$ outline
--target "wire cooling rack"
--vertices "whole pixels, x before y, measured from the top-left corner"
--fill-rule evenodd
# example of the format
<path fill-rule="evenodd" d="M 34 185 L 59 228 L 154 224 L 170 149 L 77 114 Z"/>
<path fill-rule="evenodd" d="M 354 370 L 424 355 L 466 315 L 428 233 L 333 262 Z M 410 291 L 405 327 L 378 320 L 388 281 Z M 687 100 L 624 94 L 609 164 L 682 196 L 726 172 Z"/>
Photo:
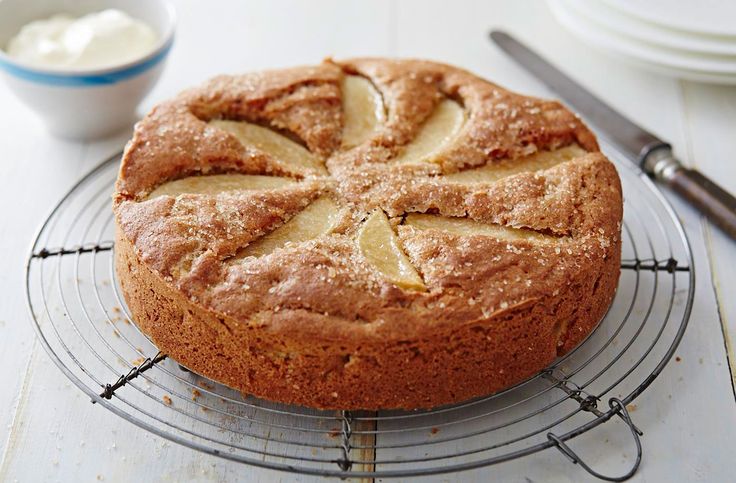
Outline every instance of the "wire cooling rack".
<path fill-rule="evenodd" d="M 583 344 L 538 375 L 497 395 L 428 411 L 322 411 L 283 405 L 243 396 L 233 390 L 190 372 L 165 356 L 133 324 L 118 287 L 113 267 L 114 227 L 110 196 L 118 165 L 118 154 L 103 162 L 74 186 L 55 208 L 40 229 L 27 260 L 27 296 L 33 324 L 47 352 L 63 372 L 96 403 L 144 429 L 178 443 L 231 460 L 284 471 L 336 477 L 400 477 L 446 473 L 492 465 L 554 447 L 595 476 L 619 482 L 633 475 L 642 457 L 640 432 L 625 407 L 647 388 L 671 358 L 686 329 L 694 294 L 694 274 L 689 243 L 672 209 L 649 179 L 611 147 L 604 149 L 617 165 L 625 193 L 622 273 L 615 299 L 605 318 Z M 569 440 L 614 418 L 622 421 L 630 428 L 636 449 L 633 466 L 622 476 L 612 477 L 594 472 L 568 445 Z"/>

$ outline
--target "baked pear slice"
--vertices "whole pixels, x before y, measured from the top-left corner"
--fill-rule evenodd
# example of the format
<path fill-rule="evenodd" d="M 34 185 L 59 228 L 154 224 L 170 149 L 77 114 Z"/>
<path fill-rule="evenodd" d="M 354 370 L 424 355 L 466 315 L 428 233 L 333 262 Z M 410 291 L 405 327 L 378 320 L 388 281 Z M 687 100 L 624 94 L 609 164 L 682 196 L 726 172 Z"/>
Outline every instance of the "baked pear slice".
<path fill-rule="evenodd" d="M 355 75 L 347 75 L 342 78 L 341 87 L 342 104 L 344 119 L 344 125 L 342 135 L 342 148 L 347 149 L 357 146 L 370 138 L 377 129 L 385 120 L 385 111 L 381 95 L 370 81 L 363 77 Z"/>
<path fill-rule="evenodd" d="M 575 143 L 555 150 L 538 152 L 528 156 L 512 160 L 506 160 L 495 162 L 479 167 L 445 175 L 444 179 L 451 182 L 468 184 L 475 183 L 491 183 L 506 177 L 525 172 L 531 172 L 543 170 L 584 155 L 588 152 Z"/>
<path fill-rule="evenodd" d="M 271 129 L 251 123 L 243 121 L 219 120 L 212 120 L 209 124 L 215 127 L 226 131 L 233 135 L 246 147 L 252 147 L 268 154 L 284 164 L 293 166 L 300 171 L 306 170 L 321 174 L 327 173 L 322 160 L 301 145 L 285 136 Z"/>
<path fill-rule="evenodd" d="M 432 113 L 420 128 L 415 138 L 402 149 L 393 162 L 401 163 L 436 162 L 438 154 L 457 136 L 465 122 L 465 111 L 461 105 L 451 99 L 443 99 L 435 108 Z"/>
<path fill-rule="evenodd" d="M 247 190 L 262 190 L 280 188 L 296 182 L 291 178 L 271 176 L 236 174 L 221 174 L 217 175 L 203 175 L 187 177 L 165 183 L 158 187 L 148 195 L 147 199 L 165 195 L 176 197 L 181 194 L 195 194 L 216 195 L 222 193 Z"/>
<path fill-rule="evenodd" d="M 490 223 L 485 223 L 465 218 L 446 217 L 438 215 L 413 213 L 406 216 L 403 224 L 419 230 L 437 230 L 461 236 L 471 236 L 476 235 L 493 237 L 498 239 L 511 241 L 516 240 L 532 240 L 542 242 L 555 241 L 559 238 L 540 233 L 529 229 L 521 229 Z"/>
<path fill-rule="evenodd" d="M 339 223 L 341 216 L 341 212 L 337 204 L 327 197 L 322 197 L 315 200 L 304 209 L 275 230 L 241 249 L 235 258 L 256 257 L 264 256 L 289 243 L 298 243 L 310 240 L 331 232 Z"/>
<path fill-rule="evenodd" d="M 406 289 L 422 291 L 427 290 L 423 281 L 401 248 L 398 239 L 385 214 L 382 210 L 378 209 L 371 214 L 362 225 L 358 233 L 357 238 L 360 250 L 368 262 L 393 284 Z"/>

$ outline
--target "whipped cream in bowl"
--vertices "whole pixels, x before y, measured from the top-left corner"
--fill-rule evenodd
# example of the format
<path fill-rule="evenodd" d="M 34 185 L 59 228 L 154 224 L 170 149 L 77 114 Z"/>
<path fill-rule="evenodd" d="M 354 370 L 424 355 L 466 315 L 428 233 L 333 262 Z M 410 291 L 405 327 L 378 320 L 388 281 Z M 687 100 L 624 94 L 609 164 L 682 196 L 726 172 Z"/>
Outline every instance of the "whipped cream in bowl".
<path fill-rule="evenodd" d="M 27 24 L 9 41 L 6 51 L 9 56 L 26 64 L 40 67 L 66 69 L 93 69 L 111 67 L 138 59 L 151 52 L 158 42 L 158 35 L 149 25 L 117 9 L 109 9 L 99 12 L 90 13 L 77 18 L 67 14 L 58 14 L 45 19 L 35 20 Z"/>
<path fill-rule="evenodd" d="M 44 120 L 51 133 L 61 137 L 86 140 L 103 136 L 133 124 L 137 106 L 159 78 L 174 39 L 175 13 L 169 0 L 88 0 L 84 2 L 71 2 L 63 0 L 46 0 L 30 2 L 23 0 L 1 0 L 0 5 L 0 72 L 13 92 Z"/>

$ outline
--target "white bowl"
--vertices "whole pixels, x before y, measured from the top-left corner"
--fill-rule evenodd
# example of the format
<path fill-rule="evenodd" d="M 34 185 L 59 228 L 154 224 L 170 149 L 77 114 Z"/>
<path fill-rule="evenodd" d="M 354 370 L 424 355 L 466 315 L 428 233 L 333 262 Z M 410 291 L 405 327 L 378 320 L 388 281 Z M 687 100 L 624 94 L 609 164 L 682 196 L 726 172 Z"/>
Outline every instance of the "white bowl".
<path fill-rule="evenodd" d="M 175 14 L 173 6 L 166 0 L 0 0 L 0 47 L 4 48 L 12 37 L 28 22 L 61 13 L 77 16 L 110 8 L 117 8 L 148 24 L 159 35 L 159 43 L 149 54 L 136 60 L 108 68 L 99 69 L 67 70 L 31 66 L 11 58 L 0 49 L 0 69 L 10 89 L 33 110 L 42 117 L 51 133 L 64 138 L 83 140 L 103 136 L 133 124 L 137 106 L 158 80 L 173 42 L 175 27 Z"/>

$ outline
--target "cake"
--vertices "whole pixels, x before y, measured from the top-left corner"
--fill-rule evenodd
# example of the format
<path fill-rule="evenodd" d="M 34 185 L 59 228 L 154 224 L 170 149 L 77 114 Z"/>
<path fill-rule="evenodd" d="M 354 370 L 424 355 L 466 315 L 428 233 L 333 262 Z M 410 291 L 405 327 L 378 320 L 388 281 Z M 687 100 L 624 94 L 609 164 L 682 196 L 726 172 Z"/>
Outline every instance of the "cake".
<path fill-rule="evenodd" d="M 166 354 L 194 372 L 250 395 L 273 401 L 327 409 L 431 408 L 494 393 L 534 376 L 585 339 L 608 310 L 616 289 L 620 266 L 622 203 L 620 183 L 615 167 L 600 153 L 594 134 L 561 103 L 518 95 L 456 67 L 426 61 L 365 58 L 342 61 L 326 60 L 321 65 L 218 77 L 158 105 L 138 125 L 124 152 L 113 198 L 116 226 L 115 261 L 118 280 L 136 324 Z"/>

